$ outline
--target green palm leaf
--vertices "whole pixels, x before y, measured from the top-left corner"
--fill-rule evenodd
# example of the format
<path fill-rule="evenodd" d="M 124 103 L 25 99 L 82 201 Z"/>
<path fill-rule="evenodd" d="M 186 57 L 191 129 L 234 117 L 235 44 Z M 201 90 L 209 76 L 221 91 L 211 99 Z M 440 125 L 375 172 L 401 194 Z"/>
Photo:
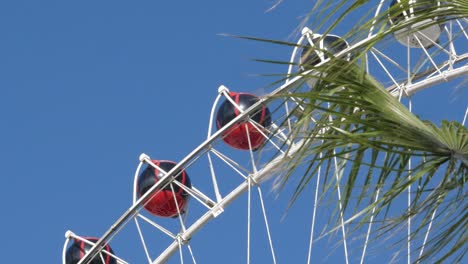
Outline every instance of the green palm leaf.
<path fill-rule="evenodd" d="M 468 16 L 468 0 L 443 1 L 442 6 L 425 6 L 429 1 L 420 1 L 410 4 L 417 8 L 422 5 L 426 10 L 413 18 L 390 26 L 387 19 L 410 5 L 407 0 L 374 18 L 369 14 L 368 20 L 350 31 L 344 38 L 360 43 L 347 52 L 353 54 L 351 62 L 345 59 L 346 54 L 328 54 L 331 59 L 321 65 L 309 66 L 306 71 L 295 73 L 317 81 L 315 87 L 308 91 L 298 90 L 280 96 L 292 97 L 301 104 L 295 114 L 299 114 L 296 130 L 291 136 L 293 141 L 302 140 L 303 145 L 290 161 L 293 165 L 279 181 L 279 187 L 285 186 L 292 177 L 297 177 L 297 169 L 305 166 L 305 173 L 301 176 L 291 201 L 292 205 L 321 169 L 325 171 L 324 190 L 337 188 L 338 182 L 333 176 L 339 175 L 341 181 L 345 181 L 340 207 L 330 219 L 337 219 L 338 214 L 353 213 L 348 222 L 358 220 L 357 227 L 368 222 L 371 216 L 380 216 L 382 223 L 376 233 L 387 233 L 400 228 L 411 216 L 422 215 L 411 235 L 411 239 L 421 239 L 423 229 L 430 224 L 434 225 L 434 235 L 427 241 L 425 253 L 418 257 L 417 261 L 432 259 L 443 261 L 450 257 L 459 262 L 468 250 L 467 240 L 468 220 L 465 201 L 468 176 L 468 129 L 456 121 L 444 121 L 436 125 L 418 118 L 386 90 L 382 85 L 366 72 L 361 59 L 367 51 L 390 35 L 404 28 L 431 19 L 438 22 Z M 319 30 L 327 23 L 329 27 L 319 31 L 325 34 L 337 27 L 343 18 L 355 12 L 368 1 L 318 1 L 309 16 L 313 19 L 312 28 Z M 412 194 L 411 207 L 397 216 L 389 214 L 400 196 L 413 184 L 420 186 Z M 371 28 L 375 28 L 377 34 L 370 38 L 364 38 Z M 362 204 L 366 197 L 372 197 L 372 202 L 363 208 Z M 430 25 L 423 22 L 415 31 Z M 276 41 L 262 40 L 276 44 L 286 44 Z M 423 76 L 427 73 L 421 71 L 413 74 Z"/>

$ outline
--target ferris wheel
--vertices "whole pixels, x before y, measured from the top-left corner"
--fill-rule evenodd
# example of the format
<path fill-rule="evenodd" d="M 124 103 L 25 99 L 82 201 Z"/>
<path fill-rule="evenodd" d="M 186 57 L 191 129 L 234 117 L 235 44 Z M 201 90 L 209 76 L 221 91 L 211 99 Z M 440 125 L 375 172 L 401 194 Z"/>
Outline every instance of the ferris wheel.
<path fill-rule="evenodd" d="M 376 23 L 364 37 L 350 40 L 335 34 L 321 34 L 305 27 L 292 52 L 288 72 L 288 78 L 271 92 L 263 96 L 219 86 L 208 120 L 206 140 L 181 160 L 177 162 L 144 154 L 139 155 L 134 177 L 132 204 L 100 237 L 91 237 L 67 231 L 62 253 L 63 264 L 106 263 L 200 263 L 215 262 L 214 258 L 200 259 L 200 255 L 225 255 L 224 263 L 255 262 L 257 254 L 266 254 L 270 263 L 282 263 L 297 252 L 283 249 L 285 244 L 297 244 L 304 255 L 304 263 L 319 262 L 324 259 L 341 259 L 341 263 L 376 262 L 375 253 L 382 250 L 378 241 L 382 234 L 372 239 L 372 231 L 378 228 L 379 219 L 371 217 L 365 226 L 355 226 L 354 217 L 338 213 L 337 225 L 331 224 L 327 218 L 337 205 L 340 209 L 345 179 L 341 178 L 339 161 L 335 161 L 335 187 L 324 190 L 325 182 L 319 171 L 314 180 L 314 188 L 310 190 L 309 207 L 299 209 L 308 222 L 300 222 L 294 231 L 278 230 L 282 217 L 272 219 L 270 211 L 281 215 L 285 211 L 276 207 L 277 199 L 268 191 L 275 178 L 279 177 L 292 166 L 291 159 L 308 140 L 296 136 L 302 99 L 282 95 L 293 91 L 314 89 L 315 82 L 313 66 L 327 64 L 331 55 L 348 60 L 352 60 L 353 52 L 366 42 L 375 40 L 379 30 Z M 418 8 L 409 7 L 387 19 L 389 24 L 402 26 L 390 38 L 384 39 L 365 53 L 366 72 L 372 75 L 394 96 L 401 100 L 409 98 L 423 90 L 446 83 L 453 83 L 468 74 L 468 18 L 440 19 L 434 18 L 423 21 L 416 25 L 407 22 L 425 8 L 436 8 L 440 6 L 439 0 Z M 418 245 L 408 243 L 404 250 L 393 249 L 379 255 L 379 261 L 389 262 L 413 259 L 424 252 L 425 243 L 431 235 L 431 224 Z M 197 244 L 197 235 L 209 236 L 203 232 L 209 225 L 221 225 L 225 217 L 236 217 L 240 228 L 228 227 L 213 230 L 213 243 L 208 245 Z M 381 0 L 375 11 L 375 19 L 392 7 L 402 4 L 398 0 Z M 406 226 L 388 241 L 407 239 L 411 232 L 413 218 L 409 218 Z M 119 239 L 126 239 L 126 244 L 132 246 L 131 254 L 121 254 L 116 245 Z M 244 210 L 242 215 L 229 214 L 230 206 L 237 206 Z M 415 185 L 409 187 L 407 197 L 401 197 L 404 203 L 411 201 L 411 190 Z M 379 198 L 369 197 L 369 203 Z M 412 102 L 410 98 L 407 103 L 412 109 Z M 350 229 L 354 230 L 351 237 L 348 233 Z M 310 126 L 315 124 L 312 116 Z M 223 252 L 222 247 L 231 247 Z"/>

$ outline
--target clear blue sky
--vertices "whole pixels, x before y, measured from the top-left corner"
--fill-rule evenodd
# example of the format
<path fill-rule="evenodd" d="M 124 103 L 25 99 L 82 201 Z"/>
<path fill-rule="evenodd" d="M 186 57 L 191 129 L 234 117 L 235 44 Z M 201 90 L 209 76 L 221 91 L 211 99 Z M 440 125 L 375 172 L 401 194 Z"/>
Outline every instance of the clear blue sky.
<path fill-rule="evenodd" d="M 0 199 L 2 215 L 0 224 L 2 263 L 60 263 L 65 230 L 71 229 L 79 235 L 99 236 L 130 206 L 134 172 L 139 154 L 144 152 L 157 159 L 180 160 L 205 139 L 209 114 L 218 86 L 224 84 L 236 91 L 257 91 L 274 80 L 253 76 L 257 74 L 285 72 L 285 67 L 252 62 L 253 58 L 289 60 L 289 50 L 282 47 L 219 36 L 226 33 L 293 41 L 290 35 L 311 8 L 313 1 L 287 1 L 271 12 L 265 12 L 275 2 L 264 0 L 218 1 L 17 1 L 0 2 Z M 214 243 L 216 235 L 244 243 L 245 228 L 234 229 L 240 211 L 244 215 L 245 199 L 239 199 L 227 213 L 213 223 L 214 228 L 202 231 L 194 240 L 194 245 L 212 241 L 209 250 L 200 249 L 199 258 L 207 260 L 222 257 L 228 247 Z M 286 253 L 281 258 L 283 263 L 303 263 L 305 242 L 291 240 L 284 244 Z M 137 241 L 117 242 L 113 247 L 116 252 L 135 255 Z M 285 232 L 309 232 L 308 218 L 294 222 L 297 228 Z M 240 252 L 222 263 L 238 263 L 237 258 L 244 260 L 244 252 Z M 279 216 L 284 212 L 284 202 L 279 202 Z M 256 257 L 254 263 L 269 263 Z M 197 175 L 191 173 L 192 182 L 197 182 Z M 275 196 L 267 192 L 270 200 Z"/>
<path fill-rule="evenodd" d="M 3 263 L 27 263 L 33 260 L 40 263 L 59 263 L 65 230 L 70 229 L 81 235 L 101 235 L 131 203 L 132 180 L 139 153 L 143 152 L 160 159 L 180 160 L 203 140 L 206 135 L 209 112 L 219 85 L 224 84 L 235 90 L 253 91 L 269 83 L 252 75 L 272 72 L 250 59 L 278 57 L 284 59 L 290 55 L 278 56 L 262 44 L 219 36 L 220 33 L 226 33 L 286 39 L 299 22 L 299 16 L 310 10 L 310 4 L 288 3 L 269 13 L 264 12 L 272 5 L 270 1 L 1 1 L 0 6 L 0 179 L 0 198 L 3 213 L 0 227 L 3 238 L 0 243 Z"/>

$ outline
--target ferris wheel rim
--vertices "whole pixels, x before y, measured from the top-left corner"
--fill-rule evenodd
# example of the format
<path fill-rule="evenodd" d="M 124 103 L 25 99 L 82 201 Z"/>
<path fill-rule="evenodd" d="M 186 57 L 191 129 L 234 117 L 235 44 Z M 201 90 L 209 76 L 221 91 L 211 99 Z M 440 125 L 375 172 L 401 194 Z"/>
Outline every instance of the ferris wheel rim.
<path fill-rule="evenodd" d="M 155 184 L 143 195 L 133 203 L 131 207 L 118 218 L 114 223 L 100 238 L 81 260 L 78 264 L 85 263 L 96 256 L 116 233 L 118 233 L 122 227 L 136 215 L 138 210 L 144 202 L 146 200 L 159 188 L 161 188 L 163 184 L 168 184 L 172 181 L 168 180 L 180 169 L 183 169 L 193 159 L 202 152 L 209 150 L 211 144 L 216 140 L 222 137 L 224 132 L 255 111 L 255 109 L 271 100 L 271 97 L 285 90 L 299 80 L 305 77 L 307 75 L 301 75 L 293 78 L 291 81 L 280 86 L 267 96 L 263 97 L 256 103 L 237 116 L 231 121 L 209 137 L 179 162 L 163 177 Z M 139 156 L 140 162 L 139 169 L 143 161 L 151 161 L 151 159 L 144 153 Z M 212 209 L 213 212 L 210 214 L 216 215 L 220 208 L 215 205 Z M 220 91 L 224 91 L 222 88 Z"/>
<path fill-rule="evenodd" d="M 245 183 L 237 187 L 231 194 L 224 197 L 221 202 L 217 203 L 206 213 L 200 218 L 184 232 L 178 234 L 177 236 L 181 240 L 175 240 L 151 263 L 163 263 L 177 251 L 180 242 L 187 243 L 193 236 L 199 230 L 219 214 L 219 211 L 222 210 L 243 193 L 247 190 L 248 185 Z M 131 217 L 137 207 L 144 200 L 143 196 L 113 225 L 95 244 L 89 253 L 90 259 L 93 259 L 93 250 L 97 254 L 101 249 L 99 243 L 103 243 L 104 246 L 108 241 L 109 236 L 113 236 L 114 232 L 118 233 L 118 229 L 120 224 L 128 220 L 125 215 Z M 224 130 L 219 130 L 196 148 L 172 169 L 166 176 L 170 177 L 176 169 L 182 168 L 194 157 L 208 148 L 212 142 L 221 136 Z M 291 79 L 290 82 L 284 84 L 273 93 L 264 97 L 258 104 L 267 103 L 269 96 L 285 91 L 291 84 L 304 78 L 306 74 Z M 254 110 L 248 110 L 240 115 L 227 126 L 221 129 L 228 129 L 232 124 L 250 114 Z M 457 69 L 452 69 L 449 71 L 456 74 L 462 74 L 468 72 L 468 66 L 464 66 L 458 69 L 462 73 L 457 73 Z M 420 90 L 417 82 L 406 88 L 410 94 L 413 88 L 415 92 Z M 261 170 L 257 175 L 252 176 L 259 181 L 268 174 L 268 170 L 263 174 Z M 424 87 L 429 86 L 434 82 L 444 81 L 442 77 L 437 76 L 432 83 L 423 84 Z M 142 161 L 150 158 L 142 153 L 139 167 L 141 167 Z M 154 192 L 148 191 L 148 196 Z M 155 184 L 154 191 L 158 188 Z M 254 106 L 248 109 L 256 109 Z M 82 259 L 84 264 L 86 259 Z M 279 160 L 284 159 L 281 156 Z M 272 164 L 273 167 L 278 164 Z"/>
<path fill-rule="evenodd" d="M 307 77 L 308 74 L 312 74 L 314 70 L 308 70 L 288 80 L 282 85 L 265 96 L 258 102 L 239 115 L 225 126 L 224 126 L 210 136 L 211 126 L 209 130 L 209 137 L 199 145 L 179 162 L 165 176 L 168 179 L 174 175 L 177 170 L 182 169 L 195 158 L 202 153 L 209 151 L 213 142 L 222 137 L 222 134 L 240 120 L 245 118 L 252 113 L 256 108 L 262 104 L 267 104 L 274 96 L 287 91 L 296 83 Z M 222 198 L 221 201 L 216 201 L 211 208 L 183 232 L 179 233 L 174 241 L 151 263 L 160 263 L 166 261 L 178 249 L 179 243 L 187 243 L 197 231 L 222 212 L 223 208 L 227 206 L 248 189 L 248 183 L 244 182 L 227 195 Z M 79 263 L 83 263 L 95 257 L 108 241 L 119 232 L 122 225 L 131 220 L 135 215 L 145 199 L 152 195 L 161 185 L 155 184 L 148 192 L 137 200 L 135 194 L 133 197 L 133 205 L 104 233 L 87 254 L 88 257 L 83 258 Z M 453 79 L 468 73 L 468 65 L 463 65 L 458 67 L 446 69 L 443 74 L 430 77 L 424 76 L 421 81 L 400 86 L 404 88 L 404 95 L 411 95 L 441 82 Z M 252 178 L 260 182 L 263 178 L 268 176 L 269 170 L 280 164 L 282 161 L 286 162 L 285 156 L 278 156 L 277 165 L 272 160 L 271 167 L 267 167 L 269 163 L 256 174 L 252 175 Z M 343 56 L 353 50 L 361 47 L 363 43 L 370 41 L 377 36 L 370 34 L 367 38 L 351 46 L 336 55 Z M 135 178 L 142 164 L 148 160 L 152 160 L 146 155 L 142 154 L 140 157 L 140 164 L 135 174 Z M 393 96 L 397 96 L 399 92 L 396 86 L 385 87 Z M 458 58 L 460 62 L 468 59 L 468 54 L 463 54 Z M 215 108 L 213 106 L 212 117 Z M 385 1 L 386 0 L 381 0 L 381 4 Z M 165 178 L 160 181 L 165 182 Z M 67 238 L 66 244 L 70 240 Z"/>
<path fill-rule="evenodd" d="M 231 193 L 223 198 L 221 202 L 216 203 L 212 208 L 200 218 L 184 232 L 179 233 L 177 236 L 180 240 L 175 240 L 151 263 L 163 263 L 177 251 L 180 243 L 188 243 L 195 233 L 217 216 L 217 214 L 243 193 L 247 190 L 249 184 L 245 183 L 240 185 Z M 105 235 L 101 237 L 99 241 L 95 243 L 89 253 L 90 259 L 94 258 L 93 251 L 97 254 L 101 249 L 99 243 L 103 243 L 104 246 L 109 240 L 108 238 L 113 236 L 114 232 L 118 233 L 118 229 L 120 224 L 128 220 L 125 215 L 131 217 L 137 207 L 144 199 L 143 195 L 142 198 L 138 201 L 107 231 Z M 223 130 L 216 132 L 216 133 L 201 144 L 173 168 L 167 175 L 169 177 L 178 169 L 183 167 L 193 158 L 199 153 L 204 151 L 215 140 L 221 136 Z M 419 86 L 427 87 L 434 83 L 443 81 L 443 77 L 436 76 L 432 82 L 423 84 L 418 86 L 418 83 L 412 84 L 407 87 L 408 94 L 410 93 L 414 93 L 422 89 Z M 289 85 L 301 79 L 307 75 L 301 75 L 294 78 L 289 82 L 281 86 L 277 91 L 277 93 L 286 90 Z M 452 69 L 447 73 L 462 74 L 468 72 L 468 66 L 462 66 L 457 73 L 457 69 Z M 253 175 L 254 178 L 260 180 L 268 175 L 268 170 L 263 174 L 261 170 L 257 175 Z M 237 118 L 241 119 L 248 115 L 252 111 L 247 111 Z M 266 99 L 258 104 L 269 102 Z M 222 129 L 228 129 L 230 125 L 228 125 Z M 148 195 L 152 194 L 152 192 L 148 190 Z M 82 263 L 85 263 L 86 259 L 82 259 Z M 155 184 L 154 191 L 158 188 Z M 284 160 L 281 156 L 279 160 Z M 272 168 L 276 165 L 272 163 Z M 251 107 L 251 109 L 255 109 L 255 107 Z M 237 121 L 233 121 L 232 125 Z M 264 97 L 268 98 L 269 96 Z"/>

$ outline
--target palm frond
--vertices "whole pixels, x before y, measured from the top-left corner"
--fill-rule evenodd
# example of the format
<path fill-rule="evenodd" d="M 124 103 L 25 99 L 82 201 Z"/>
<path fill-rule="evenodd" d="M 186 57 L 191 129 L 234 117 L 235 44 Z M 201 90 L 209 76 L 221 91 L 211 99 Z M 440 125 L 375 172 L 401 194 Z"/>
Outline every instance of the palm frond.
<path fill-rule="evenodd" d="M 376 10 L 368 7 L 376 1 L 328 1 L 318 0 L 302 25 L 307 24 L 314 32 L 318 32 L 324 36 L 341 26 L 345 18 L 359 12 L 361 20 L 342 37 L 354 45 L 340 54 L 331 54 L 326 50 L 321 50 L 329 59 L 324 63 L 313 65 L 302 65 L 303 70 L 285 75 L 282 80 L 298 76 L 305 76 L 296 86 L 302 86 L 306 79 L 314 80 L 315 86 L 311 90 L 297 89 L 281 95 L 300 103 L 294 113 L 298 118 L 295 131 L 291 133 L 291 141 L 302 141 L 302 147 L 293 155 L 288 171 L 278 179 L 278 189 L 288 184 L 291 177 L 300 177 L 291 200 L 291 206 L 297 200 L 321 168 L 323 176 L 323 192 L 336 188 L 340 181 L 345 181 L 341 202 L 329 219 L 338 219 L 337 215 L 352 212 L 347 222 L 357 221 L 355 229 L 369 222 L 372 217 L 380 216 L 381 226 L 375 231 L 377 239 L 386 234 L 404 226 L 409 217 L 421 216 L 411 234 L 411 239 L 421 239 L 423 229 L 433 224 L 433 234 L 424 245 L 427 250 L 416 258 L 416 262 L 427 260 L 443 261 L 449 258 L 460 261 L 468 251 L 468 222 L 466 201 L 468 173 L 468 129 L 456 121 L 443 121 L 437 125 L 419 118 L 396 99 L 372 76 L 366 72 L 365 55 L 377 45 L 384 43 L 388 37 L 402 30 L 418 31 L 430 26 L 455 19 L 468 17 L 468 0 L 440 1 L 440 5 L 427 5 L 433 0 L 404 1 L 374 16 Z M 413 190 L 411 206 L 397 215 L 390 213 L 401 195 L 413 184 L 419 185 L 417 189 Z M 425 11 L 393 24 L 389 23 L 389 18 L 395 18 L 410 7 Z M 245 39 L 302 48 L 301 44 L 254 37 L 239 37 Z M 411 73 L 411 78 L 420 79 L 429 75 L 434 71 L 421 68 Z M 255 59 L 260 62 L 287 65 L 295 64 L 279 59 Z M 298 176 L 297 172 L 302 166 L 304 174 Z M 364 201 L 373 201 L 364 206 Z"/>
<path fill-rule="evenodd" d="M 309 91 L 294 92 L 282 96 L 299 98 L 302 104 L 296 132 L 292 134 L 295 140 L 302 139 L 304 143 L 299 152 L 295 153 L 292 161 L 294 165 L 281 180 L 279 186 L 285 186 L 291 177 L 297 177 L 297 167 L 306 166 L 305 174 L 301 177 L 291 200 L 292 205 L 322 167 L 325 172 L 324 188 L 336 188 L 336 182 L 332 183 L 334 174 L 346 172 L 340 178 L 346 180 L 341 201 L 342 208 L 334 213 L 354 212 L 350 220 L 362 216 L 358 225 L 364 224 L 373 215 L 381 215 L 383 223 L 378 232 L 387 232 L 401 227 L 408 218 L 417 215 L 422 215 L 416 229 L 412 231 L 411 239 L 421 238 L 421 230 L 429 224 L 435 223 L 434 235 L 426 244 L 427 249 L 416 261 L 426 260 L 436 257 L 437 261 L 442 261 L 450 257 L 460 261 L 468 250 L 467 237 L 468 219 L 466 215 L 466 183 L 468 179 L 468 129 L 456 121 L 444 121 L 437 125 L 420 119 L 396 99 L 375 79 L 365 71 L 360 58 L 375 45 L 390 35 L 404 28 L 432 18 L 447 20 L 468 16 L 467 0 L 444 1 L 440 7 L 434 6 L 415 17 L 395 25 L 388 25 L 388 17 L 408 7 L 398 5 L 348 32 L 346 38 L 354 40 L 362 38 L 373 26 L 378 33 L 354 46 L 348 52 L 353 54 L 353 59 L 349 61 L 333 54 L 327 54 L 331 59 L 324 64 L 306 67 L 306 72 L 296 73 L 315 80 L 316 86 Z M 368 1 L 341 1 L 332 8 L 329 1 L 318 1 L 317 6 L 323 5 L 325 10 L 332 9 L 328 14 L 319 14 L 322 18 L 331 19 L 340 8 L 347 7 L 323 34 L 328 33 L 339 24 L 341 18 L 354 12 Z M 420 188 L 413 191 L 412 206 L 397 216 L 388 214 L 398 197 L 416 182 Z M 381 195 L 368 206 L 360 206 L 365 197 L 375 197 L 380 190 Z M 332 166 L 336 159 L 345 161 L 349 165 Z M 412 29 L 416 31 L 430 24 L 423 24 Z M 419 1 L 413 5 L 424 5 L 424 1 Z M 364 186 L 358 186 L 357 181 L 364 182 Z M 357 202 L 352 203 L 353 196 L 357 197 Z M 324 26 L 321 22 L 313 28 Z M 408 1 L 401 1 L 405 5 L 409 5 Z"/>

